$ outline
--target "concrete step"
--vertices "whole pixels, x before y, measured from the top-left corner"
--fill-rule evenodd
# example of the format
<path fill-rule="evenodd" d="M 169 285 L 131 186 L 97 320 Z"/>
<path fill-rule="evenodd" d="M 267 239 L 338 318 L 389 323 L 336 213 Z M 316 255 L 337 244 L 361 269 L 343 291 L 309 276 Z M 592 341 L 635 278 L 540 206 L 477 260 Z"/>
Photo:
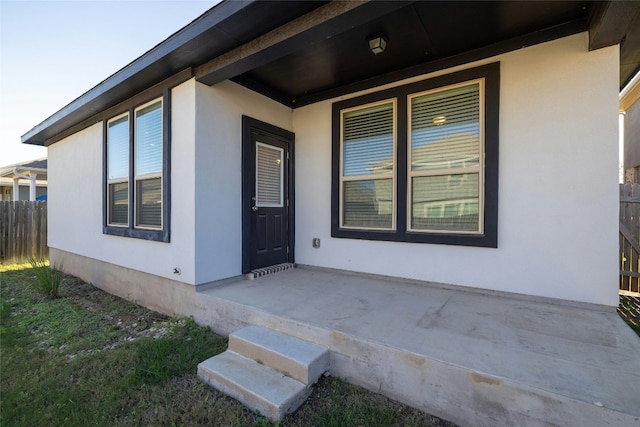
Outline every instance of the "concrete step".
<path fill-rule="evenodd" d="M 294 411 L 302 404 L 311 391 L 311 387 L 325 371 L 329 369 L 329 351 L 324 347 L 265 328 L 256 326 L 248 326 L 229 335 L 229 350 L 198 364 L 198 377 L 216 389 L 240 401 L 252 410 L 257 411 L 273 420 L 281 420 L 285 415 Z"/>
<path fill-rule="evenodd" d="M 329 355 L 328 348 L 259 326 L 248 326 L 229 335 L 229 350 L 233 351 L 301 382 L 306 385 L 314 384 L 322 374 L 329 370 Z"/>
<path fill-rule="evenodd" d="M 246 406 L 273 420 L 282 420 L 286 414 L 291 413 L 300 406 L 309 395 L 311 388 L 296 380 L 288 377 L 266 366 L 259 364 L 232 351 L 228 351 L 206 360 L 198 365 L 198 377 L 203 381 L 218 390 L 238 400 Z"/>

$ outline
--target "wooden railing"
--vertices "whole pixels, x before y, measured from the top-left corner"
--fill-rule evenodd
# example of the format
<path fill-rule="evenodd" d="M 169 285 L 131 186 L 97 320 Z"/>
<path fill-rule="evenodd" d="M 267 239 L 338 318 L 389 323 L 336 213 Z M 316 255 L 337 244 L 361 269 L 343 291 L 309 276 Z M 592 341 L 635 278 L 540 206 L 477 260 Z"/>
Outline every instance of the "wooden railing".
<path fill-rule="evenodd" d="M 620 242 L 620 290 L 638 293 L 640 293 L 640 184 L 620 184 L 620 222 L 619 226 Z"/>
<path fill-rule="evenodd" d="M 27 261 L 29 257 L 42 258 L 48 258 L 47 233 L 47 202 L 18 201 L 14 202 L 0 201 L 0 263 L 6 264 Z"/>

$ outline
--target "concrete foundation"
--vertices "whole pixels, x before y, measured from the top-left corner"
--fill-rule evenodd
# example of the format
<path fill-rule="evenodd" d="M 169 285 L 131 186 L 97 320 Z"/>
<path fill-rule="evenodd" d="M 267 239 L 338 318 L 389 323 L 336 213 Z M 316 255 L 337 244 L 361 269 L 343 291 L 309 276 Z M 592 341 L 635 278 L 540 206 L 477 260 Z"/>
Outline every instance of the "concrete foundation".
<path fill-rule="evenodd" d="M 57 263 L 62 265 L 65 272 L 72 274 L 84 280 L 105 291 L 164 314 L 170 315 L 191 316 L 196 291 L 196 287 L 185 283 L 145 273 L 61 250 L 50 248 L 49 255 L 51 264 Z"/>

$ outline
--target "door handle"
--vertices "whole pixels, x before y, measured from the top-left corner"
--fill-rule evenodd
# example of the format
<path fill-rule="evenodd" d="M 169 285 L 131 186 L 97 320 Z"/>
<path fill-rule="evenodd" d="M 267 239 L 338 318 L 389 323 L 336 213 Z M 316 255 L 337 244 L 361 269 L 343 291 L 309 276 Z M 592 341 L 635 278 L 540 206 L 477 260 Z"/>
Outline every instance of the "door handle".
<path fill-rule="evenodd" d="M 258 207 L 256 206 L 252 206 L 252 211 L 257 211 L 258 209 Z"/>

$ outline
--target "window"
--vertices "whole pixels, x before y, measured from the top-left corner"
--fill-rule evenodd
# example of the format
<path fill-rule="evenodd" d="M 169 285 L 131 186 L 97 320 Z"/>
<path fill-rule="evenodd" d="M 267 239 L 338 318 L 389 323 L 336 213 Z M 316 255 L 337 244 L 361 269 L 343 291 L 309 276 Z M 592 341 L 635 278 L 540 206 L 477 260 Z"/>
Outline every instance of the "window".
<path fill-rule="evenodd" d="M 161 228 L 162 224 L 162 200 L 162 101 L 160 100 L 135 110 L 135 135 L 134 140 L 136 197 L 135 209 L 136 227 L 145 228 Z"/>
<path fill-rule="evenodd" d="M 129 121 L 128 114 L 112 120 L 108 122 L 107 127 L 108 152 L 107 156 L 108 160 L 108 224 L 116 226 L 128 226 L 129 222 L 128 216 L 129 162 Z"/>
<path fill-rule="evenodd" d="M 132 107 L 125 113 L 106 121 L 105 143 L 106 163 L 106 203 L 104 233 L 109 234 L 168 242 L 168 159 L 169 155 L 168 140 L 168 123 L 164 123 L 168 115 L 168 90 L 164 96 L 138 106 Z"/>
<path fill-rule="evenodd" d="M 369 229 L 393 229 L 395 225 L 393 208 L 395 134 L 394 123 L 395 101 L 386 101 L 381 103 L 343 111 L 342 124 L 341 167 L 341 223 L 343 227 Z"/>
<path fill-rule="evenodd" d="M 408 229 L 414 231 L 482 233 L 482 212 L 480 208 L 482 191 L 480 168 L 483 158 L 483 133 L 481 127 L 483 109 L 480 100 L 483 84 L 483 79 L 409 96 L 408 169 Z"/>
<path fill-rule="evenodd" d="M 497 214 L 499 63 L 496 63 L 335 103 L 333 109 L 332 237 L 497 247 Z"/>

